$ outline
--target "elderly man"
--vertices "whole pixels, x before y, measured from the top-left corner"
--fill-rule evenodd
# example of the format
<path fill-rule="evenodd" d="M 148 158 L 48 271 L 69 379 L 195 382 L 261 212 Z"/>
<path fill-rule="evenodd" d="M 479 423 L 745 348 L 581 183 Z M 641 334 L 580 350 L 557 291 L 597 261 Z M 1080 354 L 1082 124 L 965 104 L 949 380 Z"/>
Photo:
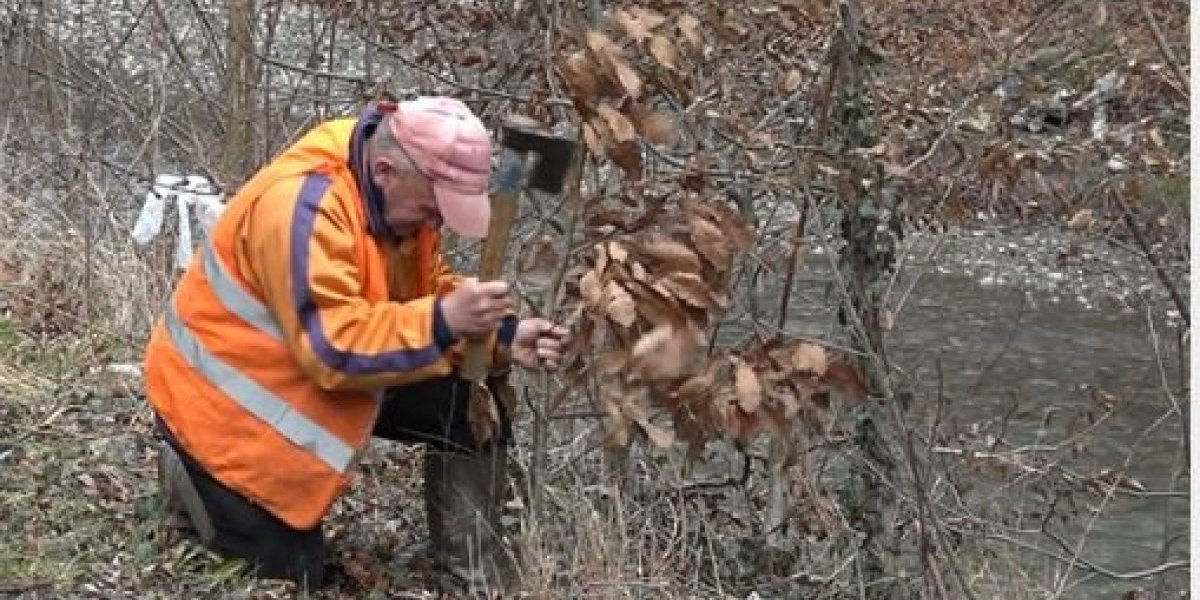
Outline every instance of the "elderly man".
<path fill-rule="evenodd" d="M 464 340 L 487 340 L 494 346 L 493 373 L 500 379 L 510 361 L 526 367 L 556 367 L 566 331 L 543 319 L 516 319 L 507 284 L 497 281 L 481 282 L 450 273 L 439 253 L 439 225 L 476 239 L 486 234 L 489 211 L 490 135 L 463 103 L 447 98 L 424 98 L 369 106 L 358 119 L 337 120 L 318 126 L 266 166 L 237 193 L 213 229 L 211 238 L 182 278 L 150 340 L 145 359 L 146 388 L 164 440 L 159 472 L 168 509 L 185 517 L 204 543 L 223 554 L 247 559 L 261 576 L 321 584 L 326 552 L 320 521 L 350 481 L 356 460 L 372 436 L 425 444 L 425 498 L 433 559 L 471 585 L 510 580 L 513 567 L 495 533 L 509 429 L 506 415 L 497 439 L 483 445 L 475 442 L 466 417 L 470 385 L 454 377 Z"/>

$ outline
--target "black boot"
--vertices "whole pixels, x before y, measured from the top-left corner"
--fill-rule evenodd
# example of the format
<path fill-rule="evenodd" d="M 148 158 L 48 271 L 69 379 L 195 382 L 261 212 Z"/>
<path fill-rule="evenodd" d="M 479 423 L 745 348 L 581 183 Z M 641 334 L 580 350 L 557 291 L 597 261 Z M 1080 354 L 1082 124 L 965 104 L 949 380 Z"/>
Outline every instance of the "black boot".
<path fill-rule="evenodd" d="M 180 457 L 168 442 L 162 441 L 159 445 L 158 476 L 162 497 L 164 517 L 168 528 L 176 530 L 187 530 L 194 531 L 204 545 L 211 545 L 215 537 L 214 527 L 196 488 Z"/>
<path fill-rule="evenodd" d="M 487 448 L 471 453 L 452 452 L 431 448 L 426 451 L 424 462 L 425 489 L 424 494 L 430 539 L 430 555 L 443 573 L 450 576 L 450 583 L 462 588 L 470 595 L 483 594 L 488 596 L 511 591 L 518 583 L 519 575 L 516 559 L 504 540 L 499 518 L 507 487 L 505 472 L 507 452 L 503 444 L 492 444 Z"/>

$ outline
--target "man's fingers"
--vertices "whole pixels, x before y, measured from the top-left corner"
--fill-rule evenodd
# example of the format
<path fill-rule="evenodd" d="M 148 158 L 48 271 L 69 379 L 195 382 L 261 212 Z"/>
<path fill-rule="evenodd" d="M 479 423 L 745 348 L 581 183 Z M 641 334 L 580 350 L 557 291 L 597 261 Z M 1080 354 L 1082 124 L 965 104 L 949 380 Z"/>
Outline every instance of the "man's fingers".
<path fill-rule="evenodd" d="M 562 356 L 559 352 L 549 349 L 539 349 L 537 352 L 537 356 L 540 362 L 545 366 L 551 368 L 556 368 L 561 360 Z"/>
<path fill-rule="evenodd" d="M 538 338 L 536 344 L 539 349 L 559 349 L 563 346 L 562 339 L 554 337 L 545 336 Z"/>
<path fill-rule="evenodd" d="M 509 286 L 507 282 L 503 281 L 487 281 L 477 283 L 477 289 L 481 295 L 487 296 L 493 298 L 507 297 L 509 290 Z"/>
<path fill-rule="evenodd" d="M 568 330 L 564 327 L 556 325 L 549 321 L 544 320 L 540 320 L 538 330 L 538 334 L 539 340 L 551 339 L 562 340 L 567 336 Z"/>
<path fill-rule="evenodd" d="M 476 309 L 481 315 L 490 317 L 497 314 L 501 317 L 512 312 L 514 308 L 513 300 L 506 296 L 501 298 L 480 298 L 476 305 Z"/>

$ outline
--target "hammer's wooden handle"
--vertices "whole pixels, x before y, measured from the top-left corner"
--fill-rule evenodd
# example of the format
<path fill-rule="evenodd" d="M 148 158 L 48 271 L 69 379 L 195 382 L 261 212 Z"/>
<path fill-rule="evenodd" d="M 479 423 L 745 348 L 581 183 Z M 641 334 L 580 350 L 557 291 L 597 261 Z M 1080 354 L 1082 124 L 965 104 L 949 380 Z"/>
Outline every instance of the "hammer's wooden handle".
<path fill-rule="evenodd" d="M 495 280 L 502 274 L 510 232 L 518 213 L 519 188 L 499 190 L 491 199 L 491 213 L 488 233 L 481 256 L 478 277 L 480 281 Z M 466 380 L 479 383 L 483 381 L 487 373 L 489 359 L 488 344 L 484 341 L 471 341 L 466 344 L 460 376 Z"/>

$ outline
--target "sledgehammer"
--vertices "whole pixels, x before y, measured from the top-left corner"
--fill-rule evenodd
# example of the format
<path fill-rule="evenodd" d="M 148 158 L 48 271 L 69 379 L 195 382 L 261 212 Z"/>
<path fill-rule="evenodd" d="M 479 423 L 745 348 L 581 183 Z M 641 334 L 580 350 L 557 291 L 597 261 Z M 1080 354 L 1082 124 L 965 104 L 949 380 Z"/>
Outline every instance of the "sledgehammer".
<path fill-rule="evenodd" d="M 511 116 L 502 125 L 500 162 L 494 181 L 495 190 L 491 197 L 491 213 L 488 232 L 481 256 L 478 277 L 480 281 L 496 280 L 501 275 L 510 234 L 518 213 L 518 200 L 524 186 L 554 194 L 561 192 L 576 142 L 563 136 L 554 134 L 535 122 L 521 116 Z M 481 341 L 471 341 L 466 346 L 459 376 L 465 380 L 482 385 L 487 374 L 489 354 L 487 345 Z"/>

